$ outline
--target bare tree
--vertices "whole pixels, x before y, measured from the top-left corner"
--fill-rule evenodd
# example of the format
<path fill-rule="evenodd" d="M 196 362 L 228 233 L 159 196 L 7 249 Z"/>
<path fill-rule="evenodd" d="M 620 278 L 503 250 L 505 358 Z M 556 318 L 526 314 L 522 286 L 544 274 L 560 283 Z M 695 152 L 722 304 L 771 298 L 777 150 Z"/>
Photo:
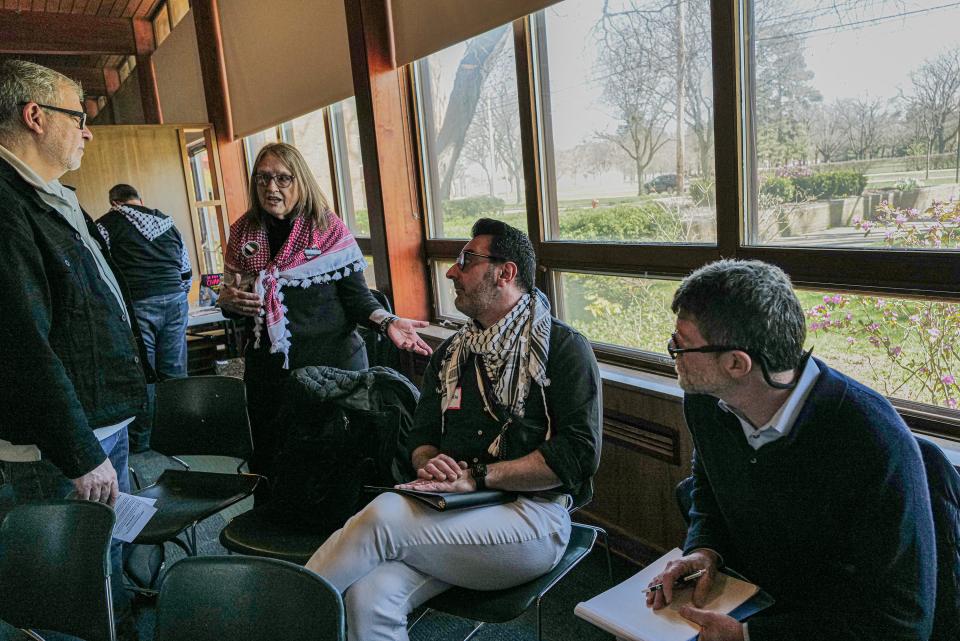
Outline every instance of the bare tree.
<path fill-rule="evenodd" d="M 835 105 L 837 118 L 836 125 L 839 129 L 849 155 L 859 160 L 865 160 L 876 156 L 884 142 L 885 132 L 890 125 L 891 118 L 885 101 L 880 98 L 865 97 L 839 100 Z"/>
<path fill-rule="evenodd" d="M 913 94 L 906 99 L 914 117 L 918 119 L 930 149 L 928 153 L 945 153 L 948 142 L 956 135 L 956 125 L 957 119 L 954 114 L 960 97 L 960 48 L 955 48 L 944 52 L 932 60 L 927 60 L 915 71 L 911 73 Z"/>
<path fill-rule="evenodd" d="M 663 48 L 663 36 L 672 33 L 672 29 L 663 30 L 664 19 L 672 19 L 674 15 L 656 1 L 642 5 L 636 1 L 625 1 L 614 6 L 607 0 L 596 31 L 601 42 L 598 63 L 605 77 L 602 100 L 614 109 L 620 123 L 614 132 L 598 132 L 597 136 L 619 146 L 633 161 L 638 182 L 638 193 L 642 193 L 642 175 L 658 150 L 670 140 L 665 130 L 673 117 L 676 92 L 670 79 L 675 71 L 676 57 L 669 48 Z"/>
<path fill-rule="evenodd" d="M 504 47 L 510 28 L 509 24 L 468 40 L 466 50 L 458 65 L 453 86 L 436 139 L 435 153 L 439 171 L 440 201 L 449 199 L 457 164 L 464 146 L 469 127 L 474 118 L 484 83 Z"/>
<path fill-rule="evenodd" d="M 811 117 L 809 126 L 811 143 L 813 144 L 816 155 L 822 162 L 830 162 L 838 159 L 844 149 L 844 139 L 840 127 L 840 105 L 835 102 L 834 104 L 822 106 L 816 109 Z"/>

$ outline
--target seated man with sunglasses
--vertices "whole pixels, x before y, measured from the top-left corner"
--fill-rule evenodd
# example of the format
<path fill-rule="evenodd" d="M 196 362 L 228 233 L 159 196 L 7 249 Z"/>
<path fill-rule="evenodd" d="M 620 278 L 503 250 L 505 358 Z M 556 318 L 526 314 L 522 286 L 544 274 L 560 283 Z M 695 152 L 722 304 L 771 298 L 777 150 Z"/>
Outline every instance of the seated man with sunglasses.
<path fill-rule="evenodd" d="M 931 504 L 917 441 L 885 397 L 838 372 L 803 351 L 806 316 L 785 273 L 760 261 L 722 261 L 709 264 L 687 277 L 675 293 L 672 308 L 677 315 L 676 330 L 668 345 L 684 394 L 685 417 L 694 442 L 692 505 L 683 557 L 670 563 L 664 573 L 653 580 L 664 588 L 648 594 L 647 605 L 659 610 L 676 596 L 675 581 L 700 569 L 708 570 L 692 589 L 694 606 L 702 606 L 718 567 L 727 564 L 773 595 L 777 603 L 743 623 L 721 614 L 685 605 L 679 612 L 701 627 L 700 641 L 834 640 L 849 639 L 920 640 L 929 638 L 933 617 L 936 569 Z"/>
<path fill-rule="evenodd" d="M 534 287 L 535 255 L 526 234 L 499 221 L 481 218 L 472 228 L 473 237 L 446 274 L 454 283 L 456 307 L 470 320 L 436 350 L 425 374 L 413 428 L 406 442 L 418 479 L 400 487 L 447 492 L 471 492 L 488 488 L 520 492 L 515 502 L 439 513 L 416 501 L 391 493 L 382 494 L 326 541 L 306 565 L 344 592 L 349 640 L 407 640 L 406 617 L 412 609 L 454 585 L 475 589 L 502 589 L 523 583 L 550 571 L 563 555 L 571 529 L 568 507 L 583 505 L 593 493 L 591 480 L 598 467 L 601 442 L 601 393 L 598 367 L 588 340 L 552 316 L 546 296 Z"/>

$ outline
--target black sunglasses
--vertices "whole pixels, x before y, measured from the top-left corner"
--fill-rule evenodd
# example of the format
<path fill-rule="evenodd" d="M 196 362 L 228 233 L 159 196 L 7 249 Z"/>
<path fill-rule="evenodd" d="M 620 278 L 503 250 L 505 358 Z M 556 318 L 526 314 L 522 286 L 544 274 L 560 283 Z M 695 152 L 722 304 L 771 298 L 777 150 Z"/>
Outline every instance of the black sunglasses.
<path fill-rule="evenodd" d="M 462 250 L 458 256 L 455 262 L 462 271 L 470 261 L 467 261 L 466 257 L 467 255 L 478 258 L 485 258 L 492 261 L 499 262 L 505 262 L 506 259 L 497 256 L 481 254 L 467 250 Z"/>
<path fill-rule="evenodd" d="M 81 130 L 85 128 L 87 120 L 88 114 L 82 111 L 73 110 L 55 106 L 37 103 L 36 103 L 39 107 L 66 114 L 78 119 L 78 125 Z M 22 106 L 29 104 L 29 102 L 20 102 L 19 105 Z"/>
<path fill-rule="evenodd" d="M 803 370 L 812 353 L 813 347 L 805 352 L 800 359 L 796 368 L 793 380 L 787 383 L 782 383 L 775 381 L 771 378 L 765 358 L 760 354 L 742 347 L 722 345 L 708 345 L 692 348 L 677 348 L 676 332 L 674 332 L 667 344 L 667 350 L 672 359 L 676 360 L 679 355 L 686 353 L 716 353 L 734 351 L 740 351 L 745 353 L 760 364 L 761 370 L 765 381 L 769 386 L 779 389 L 794 389 L 798 383 Z"/>

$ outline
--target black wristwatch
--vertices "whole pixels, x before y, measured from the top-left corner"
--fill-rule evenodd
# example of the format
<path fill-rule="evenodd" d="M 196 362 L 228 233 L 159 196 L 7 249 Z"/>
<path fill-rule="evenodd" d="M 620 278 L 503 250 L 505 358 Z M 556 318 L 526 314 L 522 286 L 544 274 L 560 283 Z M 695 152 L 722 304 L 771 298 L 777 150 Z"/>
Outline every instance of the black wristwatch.
<path fill-rule="evenodd" d="M 385 335 L 387 334 L 387 330 L 390 324 L 399 319 L 399 317 L 391 314 L 379 322 L 378 330 L 381 334 Z"/>
<path fill-rule="evenodd" d="M 471 475 L 475 482 L 477 491 L 482 491 L 487 489 L 486 483 L 487 467 L 486 463 L 475 463 L 470 467 Z"/>

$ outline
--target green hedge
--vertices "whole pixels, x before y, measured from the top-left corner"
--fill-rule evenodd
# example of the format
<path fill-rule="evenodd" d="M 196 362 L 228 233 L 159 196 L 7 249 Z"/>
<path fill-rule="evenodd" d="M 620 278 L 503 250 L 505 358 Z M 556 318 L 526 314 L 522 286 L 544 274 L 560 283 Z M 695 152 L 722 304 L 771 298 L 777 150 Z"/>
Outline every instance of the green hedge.
<path fill-rule="evenodd" d="M 626 241 L 645 240 L 668 241 L 675 240 L 680 228 L 680 221 L 675 214 L 655 203 L 639 205 L 618 205 L 601 209 L 567 210 L 560 214 L 560 229 L 562 238 L 572 240 L 603 240 Z"/>
<path fill-rule="evenodd" d="M 816 173 L 810 176 L 798 177 L 792 179 L 797 190 L 801 192 L 808 198 L 820 199 L 841 198 L 849 196 L 859 196 L 867 185 L 867 178 L 862 173 L 851 171 L 834 171 L 828 172 Z"/>
<path fill-rule="evenodd" d="M 445 217 L 477 219 L 483 217 L 497 217 L 503 214 L 505 203 L 503 199 L 492 196 L 485 195 L 452 200 L 442 202 L 442 208 Z"/>
<path fill-rule="evenodd" d="M 761 194 L 772 196 L 783 202 L 790 202 L 794 200 L 796 193 L 796 188 L 792 179 L 787 177 L 772 176 L 765 179 L 760 187 Z"/>
<path fill-rule="evenodd" d="M 775 197 L 785 202 L 794 201 L 798 196 L 802 199 L 823 200 L 853 196 L 859 196 L 867 185 L 867 177 L 860 172 L 852 171 L 829 171 L 797 176 L 770 176 L 765 178 L 760 188 L 761 193 Z"/>

